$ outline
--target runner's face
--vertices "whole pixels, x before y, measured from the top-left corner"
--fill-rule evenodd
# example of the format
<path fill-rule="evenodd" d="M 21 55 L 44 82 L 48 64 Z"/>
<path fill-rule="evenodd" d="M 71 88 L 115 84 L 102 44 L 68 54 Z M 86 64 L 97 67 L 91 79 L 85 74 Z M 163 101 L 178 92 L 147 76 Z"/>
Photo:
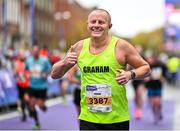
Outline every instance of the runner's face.
<path fill-rule="evenodd" d="M 95 11 L 91 13 L 88 18 L 88 23 L 87 27 L 89 34 L 90 32 L 91 37 L 99 38 L 100 37 L 108 34 L 109 29 L 110 25 L 109 18 L 107 14 L 105 12 L 101 11 Z"/>
<path fill-rule="evenodd" d="M 39 54 L 39 47 L 35 46 L 36 47 L 33 47 L 32 53 L 35 58 L 38 58 Z"/>

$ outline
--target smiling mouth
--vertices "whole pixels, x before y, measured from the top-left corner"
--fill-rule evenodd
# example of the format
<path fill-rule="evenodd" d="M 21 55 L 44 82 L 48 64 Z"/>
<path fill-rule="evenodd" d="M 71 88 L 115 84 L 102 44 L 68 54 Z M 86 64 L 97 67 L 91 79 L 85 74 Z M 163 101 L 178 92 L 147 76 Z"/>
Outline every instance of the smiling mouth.
<path fill-rule="evenodd" d="M 102 32 L 102 30 L 92 30 L 92 32 L 97 34 Z"/>
<path fill-rule="evenodd" d="M 102 29 L 98 28 L 91 28 L 91 31 L 95 33 L 99 33 L 102 32 Z"/>

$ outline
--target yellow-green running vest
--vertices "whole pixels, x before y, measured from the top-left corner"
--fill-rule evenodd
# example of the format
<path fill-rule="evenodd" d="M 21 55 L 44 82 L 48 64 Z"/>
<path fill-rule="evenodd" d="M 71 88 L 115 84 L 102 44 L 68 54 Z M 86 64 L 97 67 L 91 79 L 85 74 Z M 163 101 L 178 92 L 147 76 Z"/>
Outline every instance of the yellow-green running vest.
<path fill-rule="evenodd" d="M 130 119 L 128 107 L 128 101 L 126 95 L 126 89 L 124 85 L 119 85 L 115 79 L 117 71 L 117 69 L 125 69 L 125 66 L 119 64 L 115 56 L 115 47 L 118 40 L 118 38 L 114 36 L 112 36 L 110 41 L 108 45 L 104 51 L 96 55 L 92 54 L 89 52 L 90 44 L 90 38 L 84 39 L 83 46 L 78 58 L 78 65 L 81 71 L 81 112 L 79 118 L 80 120 L 84 120 L 90 122 L 97 123 L 108 124 L 126 121 Z M 122 52 L 117 52 L 120 53 Z"/>

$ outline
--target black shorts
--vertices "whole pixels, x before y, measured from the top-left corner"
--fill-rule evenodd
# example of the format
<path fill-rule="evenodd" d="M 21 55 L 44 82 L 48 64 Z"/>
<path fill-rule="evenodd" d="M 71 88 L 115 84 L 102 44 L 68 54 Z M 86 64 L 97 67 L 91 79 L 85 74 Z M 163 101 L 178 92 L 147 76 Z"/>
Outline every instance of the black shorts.
<path fill-rule="evenodd" d="M 42 89 L 38 90 L 31 88 L 29 88 L 28 91 L 29 96 L 31 97 L 35 97 L 37 99 L 41 99 L 45 100 L 46 98 L 47 89 Z"/>
<path fill-rule="evenodd" d="M 74 103 L 76 106 L 80 106 L 80 89 L 79 88 L 75 88 L 73 96 L 74 98 Z"/>
<path fill-rule="evenodd" d="M 106 124 L 101 124 L 89 122 L 82 120 L 80 120 L 80 130 L 129 130 L 129 121 L 119 122 L 120 123 Z"/>
<path fill-rule="evenodd" d="M 140 86 L 138 85 L 144 84 L 143 81 L 144 80 L 133 80 L 132 83 L 133 88 L 136 90 L 138 90 L 136 89 Z"/>
<path fill-rule="evenodd" d="M 19 86 L 17 86 L 18 90 L 18 96 L 21 101 L 23 99 L 25 94 L 28 93 L 28 88 L 23 88 Z"/>

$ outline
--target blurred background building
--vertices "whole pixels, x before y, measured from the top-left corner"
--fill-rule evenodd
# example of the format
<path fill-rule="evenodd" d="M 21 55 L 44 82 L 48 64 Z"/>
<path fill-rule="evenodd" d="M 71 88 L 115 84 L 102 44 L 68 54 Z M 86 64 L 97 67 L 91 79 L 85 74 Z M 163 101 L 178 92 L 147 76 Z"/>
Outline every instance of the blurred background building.
<path fill-rule="evenodd" d="M 86 29 L 86 21 L 87 15 L 94 7 L 90 8 L 84 7 L 76 0 L 0 0 L 0 45 L 3 49 L 12 48 L 19 49 L 19 47 L 28 47 L 36 40 L 38 40 L 42 46 L 47 47 L 51 49 L 57 48 L 62 51 L 66 51 L 70 45 L 74 43 L 78 40 L 88 36 Z M 141 32 L 137 34 L 131 38 L 126 38 L 130 41 L 135 44 L 140 44 L 145 49 L 155 49 L 158 51 L 172 51 L 178 52 L 180 49 L 180 14 L 180 0 L 165 0 L 164 3 L 165 11 L 164 9 L 165 19 L 164 27 L 160 27 L 150 32 Z"/>
<path fill-rule="evenodd" d="M 82 7 L 79 3 L 74 0 L 54 0 L 54 27 L 56 33 L 55 34 L 53 44 L 54 42 L 54 47 L 58 47 L 62 49 L 63 50 L 68 50 L 66 49 L 70 46 L 69 45 L 73 44 L 80 39 L 82 39 L 85 37 L 87 37 L 86 26 L 86 22 L 87 16 L 91 9 L 89 9 Z"/>
<path fill-rule="evenodd" d="M 44 51 L 47 53 L 48 58 L 52 53 L 55 48 L 59 58 L 63 57 L 58 53 L 62 52 L 67 51 L 70 45 L 74 44 L 77 40 L 82 39 L 88 35 L 86 31 L 86 21 L 88 13 L 93 9 L 86 8 L 82 6 L 75 0 L 0 0 L 0 61 L 2 65 L 0 69 L 7 70 L 12 76 L 14 61 L 21 50 L 25 51 L 25 55 L 28 56 L 32 45 L 37 41 L 43 47 L 49 49 Z M 0 86 L 0 110 L 1 112 L 1 107 L 6 106 L 16 105 L 17 99 L 18 94 L 16 88 L 16 84 L 12 84 L 12 88 L 3 87 L 2 90 Z M 51 95 L 59 94 L 59 86 L 54 86 L 48 91 L 50 96 Z M 14 77 L 8 81 L 14 82 Z M 0 76 L 4 77 L 4 74 L 1 74 Z"/>
<path fill-rule="evenodd" d="M 90 10 L 83 7 L 78 3 L 74 0 L 0 0 L 0 43 L 1 47 L 8 49 L 9 47 L 18 49 L 20 47 L 29 46 L 36 40 L 38 40 L 42 46 L 45 46 L 49 48 L 59 48 L 62 50 L 67 50 L 68 47 L 76 41 L 83 38 L 83 37 L 87 36 L 86 30 L 86 17 Z"/>

